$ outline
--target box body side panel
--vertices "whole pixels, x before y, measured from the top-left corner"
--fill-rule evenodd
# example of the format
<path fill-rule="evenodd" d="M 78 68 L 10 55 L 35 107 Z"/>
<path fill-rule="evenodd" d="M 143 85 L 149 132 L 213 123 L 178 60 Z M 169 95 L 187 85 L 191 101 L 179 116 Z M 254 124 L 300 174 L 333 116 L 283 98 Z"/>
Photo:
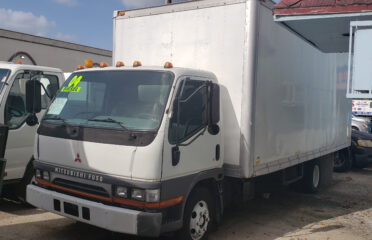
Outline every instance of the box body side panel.
<path fill-rule="evenodd" d="M 273 22 L 271 10 L 261 6 L 260 16 L 258 62 L 254 125 L 254 176 L 260 175 L 276 171 L 292 165 L 324 155 L 350 145 L 350 137 L 351 101 L 346 98 L 347 66 L 347 54 L 324 54 L 282 26 Z"/>

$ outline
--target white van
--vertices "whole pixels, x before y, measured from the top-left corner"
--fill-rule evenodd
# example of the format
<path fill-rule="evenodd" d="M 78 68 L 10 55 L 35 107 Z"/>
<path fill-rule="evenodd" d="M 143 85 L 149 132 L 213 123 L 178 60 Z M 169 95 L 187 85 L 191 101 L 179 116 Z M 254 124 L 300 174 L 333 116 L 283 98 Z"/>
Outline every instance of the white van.
<path fill-rule="evenodd" d="M 4 176 L 4 184 L 17 183 L 19 188 L 17 192 L 21 198 L 24 198 L 25 188 L 30 181 L 33 175 L 32 165 L 35 135 L 39 123 L 32 121 L 32 116 L 26 111 L 26 82 L 32 78 L 36 78 L 43 84 L 44 88 L 42 89 L 40 99 L 41 101 L 42 111 L 36 116 L 41 117 L 56 94 L 60 86 L 64 81 L 63 72 L 59 69 L 47 67 L 0 62 L 0 124 L 8 126 L 9 129 L 5 152 L 5 158 L 7 161 Z"/>

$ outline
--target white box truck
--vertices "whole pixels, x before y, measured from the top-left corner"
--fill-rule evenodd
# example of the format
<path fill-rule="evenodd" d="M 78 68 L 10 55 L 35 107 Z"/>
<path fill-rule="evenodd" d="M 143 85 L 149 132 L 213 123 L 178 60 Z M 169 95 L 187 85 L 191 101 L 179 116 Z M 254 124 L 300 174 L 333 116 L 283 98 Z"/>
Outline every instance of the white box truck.
<path fill-rule="evenodd" d="M 0 62 L 0 120 L 1 126 L 6 126 L 8 129 L 8 137 L 6 142 L 5 157 L 7 161 L 4 176 L 4 184 L 14 184 L 16 194 L 18 194 L 21 199 L 25 199 L 26 186 L 30 181 L 34 174 L 32 167 L 35 135 L 38 124 L 33 116 L 27 112 L 26 105 L 31 103 L 26 100 L 26 82 L 32 78 L 34 78 L 42 83 L 45 88 L 40 92 L 41 112 L 37 114 L 38 118 L 42 116 L 52 99 L 56 94 L 60 86 L 65 81 L 63 73 L 60 69 L 40 66 L 26 65 L 21 63 L 17 64 L 6 62 Z"/>
<path fill-rule="evenodd" d="M 339 85 L 339 71 L 347 66 L 347 54 L 325 54 L 284 26 L 274 23 L 271 10 L 273 3 L 254 0 L 203 0 L 130 11 L 115 11 L 114 16 L 114 67 L 84 69 L 73 73 L 66 82 L 42 120 L 38 132 L 35 153 L 36 184 L 27 186 L 27 201 L 36 206 L 55 213 L 116 232 L 147 236 L 158 236 L 164 232 L 178 231 L 180 239 L 205 239 L 212 226 L 221 219 L 225 203 L 239 199 L 248 199 L 254 191 L 255 184 L 271 179 L 287 184 L 302 179 L 303 187 L 314 192 L 331 174 L 334 153 L 350 146 L 351 101 L 346 98 L 346 84 Z"/>

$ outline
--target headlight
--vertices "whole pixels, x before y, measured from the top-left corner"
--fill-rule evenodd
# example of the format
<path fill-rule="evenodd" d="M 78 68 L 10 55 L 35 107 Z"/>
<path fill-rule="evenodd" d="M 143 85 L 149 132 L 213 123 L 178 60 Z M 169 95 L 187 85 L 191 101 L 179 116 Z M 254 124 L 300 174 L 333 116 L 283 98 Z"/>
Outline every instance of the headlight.
<path fill-rule="evenodd" d="M 144 201 L 145 199 L 145 190 L 135 189 L 133 189 L 131 195 L 132 199 L 134 199 L 140 201 Z"/>
<path fill-rule="evenodd" d="M 126 191 L 128 191 L 126 187 L 119 186 L 115 188 L 117 189 L 116 190 L 115 192 L 116 196 L 123 198 L 127 198 L 128 196 L 128 192 Z"/>
<path fill-rule="evenodd" d="M 43 180 L 48 181 L 50 181 L 50 175 L 48 171 L 44 171 L 42 172 Z"/>
<path fill-rule="evenodd" d="M 359 146 L 364 147 L 372 147 L 372 141 L 370 140 L 359 140 L 357 141 Z"/>
<path fill-rule="evenodd" d="M 362 126 L 366 128 L 368 127 L 367 124 L 363 123 L 361 123 Z"/>
<path fill-rule="evenodd" d="M 156 190 L 146 190 L 146 202 L 152 202 L 150 203 L 159 202 L 160 198 L 160 190 L 158 189 L 154 189 Z"/>
<path fill-rule="evenodd" d="M 38 169 L 36 169 L 35 173 L 35 177 L 41 179 L 42 178 L 41 173 L 42 172 Z"/>

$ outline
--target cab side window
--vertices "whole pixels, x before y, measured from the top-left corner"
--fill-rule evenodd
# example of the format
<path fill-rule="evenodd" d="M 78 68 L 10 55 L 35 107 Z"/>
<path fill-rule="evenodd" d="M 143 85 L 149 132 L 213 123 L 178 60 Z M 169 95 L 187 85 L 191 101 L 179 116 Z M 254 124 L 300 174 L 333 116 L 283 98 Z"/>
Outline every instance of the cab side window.
<path fill-rule="evenodd" d="M 20 73 L 16 77 L 12 85 L 6 102 L 5 109 L 5 124 L 8 125 L 10 129 L 15 129 L 20 127 L 25 121 L 28 116 L 26 109 L 26 83 L 30 78 L 30 74 Z M 41 89 L 41 105 L 43 109 L 46 109 L 49 105 L 51 101 L 49 97 L 53 98 L 56 94 L 58 90 L 59 86 L 58 81 L 58 77 L 54 75 L 44 75 L 40 78 L 40 82 L 46 87 Z M 47 95 L 46 90 L 48 93 Z"/>
<path fill-rule="evenodd" d="M 17 128 L 25 121 L 27 117 L 26 106 L 26 98 L 25 94 L 26 86 L 26 82 L 29 78 L 23 74 L 19 74 L 15 79 L 11 88 L 6 102 L 5 109 L 5 122 L 9 127 L 11 129 Z"/>
<path fill-rule="evenodd" d="M 173 109 L 173 115 L 170 121 L 169 137 L 169 142 L 173 144 L 179 142 L 185 141 L 207 125 L 207 93 L 206 82 L 202 81 L 192 80 L 188 79 L 183 81 L 179 89 Z"/>
<path fill-rule="evenodd" d="M 59 88 L 59 86 L 58 77 L 54 75 L 44 75 L 40 78 L 40 82 L 43 84 L 44 88 L 41 89 L 41 103 L 42 109 L 44 109 L 48 108 L 51 102 L 51 101 L 56 95 Z M 47 90 L 47 94 L 46 92 Z"/>

